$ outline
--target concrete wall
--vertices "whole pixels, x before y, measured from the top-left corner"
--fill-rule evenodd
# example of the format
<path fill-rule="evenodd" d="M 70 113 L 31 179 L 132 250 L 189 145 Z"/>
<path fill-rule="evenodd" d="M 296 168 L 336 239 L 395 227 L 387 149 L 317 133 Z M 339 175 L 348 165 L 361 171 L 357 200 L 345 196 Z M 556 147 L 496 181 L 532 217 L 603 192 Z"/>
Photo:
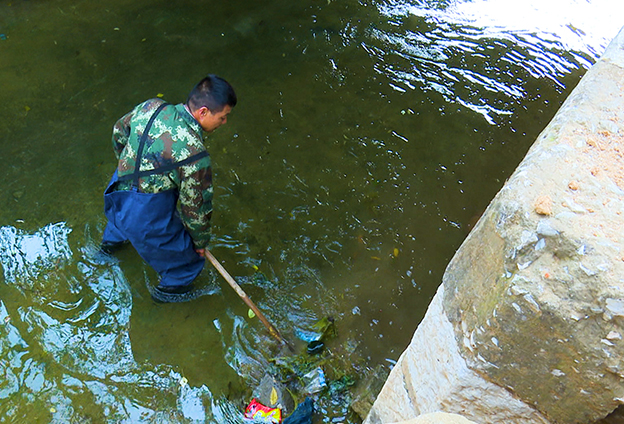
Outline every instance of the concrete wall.
<path fill-rule="evenodd" d="M 624 402 L 624 190 L 624 30 L 619 33 L 600 60 L 586 74 L 495 198 L 449 264 L 441 285 L 411 343 L 391 373 L 366 420 L 366 424 L 391 423 L 411 419 L 423 413 L 441 411 L 459 414 L 477 423 L 591 423 L 606 416 Z"/>

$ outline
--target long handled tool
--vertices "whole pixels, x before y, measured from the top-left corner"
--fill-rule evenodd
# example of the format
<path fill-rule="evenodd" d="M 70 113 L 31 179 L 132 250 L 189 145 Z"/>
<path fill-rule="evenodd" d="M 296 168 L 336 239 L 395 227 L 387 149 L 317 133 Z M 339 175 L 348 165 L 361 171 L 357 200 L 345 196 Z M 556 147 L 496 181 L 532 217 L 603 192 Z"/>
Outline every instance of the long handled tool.
<path fill-rule="evenodd" d="M 285 344 L 292 352 L 295 349 L 284 339 L 282 337 L 278 331 L 266 318 L 237 283 L 211 253 L 207 249 L 203 252 L 205 256 L 212 264 L 245 303 L 256 315 L 264 325 L 272 336 L 277 339 L 280 343 Z"/>

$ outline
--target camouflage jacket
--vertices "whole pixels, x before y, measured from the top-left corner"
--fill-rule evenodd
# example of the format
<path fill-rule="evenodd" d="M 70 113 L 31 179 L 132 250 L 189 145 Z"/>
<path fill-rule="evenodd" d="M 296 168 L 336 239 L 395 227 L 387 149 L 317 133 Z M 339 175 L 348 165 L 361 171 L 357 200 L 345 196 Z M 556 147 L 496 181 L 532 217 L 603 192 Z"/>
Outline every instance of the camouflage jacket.
<path fill-rule="evenodd" d="M 183 223 L 192 238 L 197 249 L 206 247 L 210 239 L 210 220 L 212 212 L 212 198 L 213 194 L 211 164 L 210 157 L 206 155 L 197 160 L 165 172 L 149 175 L 139 178 L 139 191 L 145 193 L 157 193 L 168 190 L 176 190 L 179 194 L 179 212 Z M 203 133 L 199 124 L 187 110 L 183 104 L 165 106 L 153 123 L 144 147 L 140 167 L 141 172 L 177 163 L 206 151 L 202 137 Z M 151 116 L 164 101 L 159 99 L 152 99 L 140 104 L 116 122 L 113 128 L 112 142 L 115 153 L 118 159 L 118 176 L 122 177 L 134 172 L 138 147 L 140 138 Z M 132 186 L 132 180 L 119 182 L 115 190 L 129 190 Z"/>

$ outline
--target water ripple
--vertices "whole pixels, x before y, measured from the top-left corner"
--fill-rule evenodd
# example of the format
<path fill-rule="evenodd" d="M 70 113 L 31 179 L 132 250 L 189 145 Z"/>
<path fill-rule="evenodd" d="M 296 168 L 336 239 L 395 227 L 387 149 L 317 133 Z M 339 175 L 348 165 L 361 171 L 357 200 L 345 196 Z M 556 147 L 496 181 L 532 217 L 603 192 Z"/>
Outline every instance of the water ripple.
<path fill-rule="evenodd" d="M 72 253 L 67 242 L 67 237 L 71 230 L 64 222 L 50 224 L 31 235 L 11 226 L 0 227 L 0 262 L 4 271 L 5 283 L 11 283 L 18 282 L 25 283 L 35 278 L 45 270 L 59 266 L 61 262 L 71 258 Z"/>
<path fill-rule="evenodd" d="M 495 124 L 505 115 L 512 114 L 517 103 L 527 95 L 526 85 L 532 79 L 548 79 L 560 90 L 565 88 L 563 77 L 576 70 L 590 67 L 620 28 L 615 19 L 604 19 L 604 25 L 598 25 L 592 20 L 596 15 L 611 16 L 617 4 L 607 1 L 579 2 L 541 2 L 534 0 L 524 0 L 512 3 L 497 0 L 459 1 L 450 2 L 443 7 L 423 1 L 410 2 L 390 0 L 378 5 L 379 12 L 389 20 L 389 25 L 372 26 L 362 46 L 375 61 L 374 70 L 389 78 L 391 87 L 400 92 L 416 89 L 438 92 L 447 102 L 461 105 L 483 116 L 488 123 Z"/>
<path fill-rule="evenodd" d="M 67 238 L 72 229 L 62 223 L 49 225 L 31 235 L 8 226 L 1 229 L 0 249 L 11 254 L 2 257 L 6 284 L 17 289 L 19 300 L 13 299 L 9 287 L 4 292 L 0 304 L 0 397 L 0 416 L 11 422 L 17 422 L 34 410 L 42 416 L 49 415 L 49 422 L 111 422 L 130 423 L 153 422 L 206 422 L 206 412 L 213 399 L 206 387 L 195 388 L 182 383 L 183 377 L 169 365 L 138 364 L 134 359 L 129 332 L 132 298 L 129 286 L 117 263 L 97 265 L 87 257 L 73 258 Z M 76 399 L 92 399 L 87 416 Z M 84 249 L 83 254 L 87 255 L 94 249 Z"/>

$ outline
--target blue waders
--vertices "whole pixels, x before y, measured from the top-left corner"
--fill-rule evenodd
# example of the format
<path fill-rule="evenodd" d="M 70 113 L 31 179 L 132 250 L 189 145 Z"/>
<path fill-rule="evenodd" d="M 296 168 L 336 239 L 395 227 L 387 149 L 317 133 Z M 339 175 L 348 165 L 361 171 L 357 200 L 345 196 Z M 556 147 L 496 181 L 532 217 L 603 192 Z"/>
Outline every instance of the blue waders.
<path fill-rule="evenodd" d="M 158 193 L 139 193 L 139 177 L 166 172 L 199 159 L 207 155 L 207 151 L 175 164 L 147 171 L 140 171 L 140 165 L 145 142 L 153 122 L 160 111 L 169 104 L 164 103 L 156 111 L 150 119 L 140 139 L 134 173 L 120 178 L 116 170 L 104 194 L 105 212 L 108 222 L 103 235 L 103 243 L 118 243 L 129 241 L 140 255 L 161 276 L 160 287 L 171 288 L 190 285 L 203 269 L 205 259 L 196 252 L 190 235 L 185 229 L 177 212 L 178 190 L 170 190 Z M 117 181 L 133 180 L 132 189 L 128 191 L 114 191 Z"/>

